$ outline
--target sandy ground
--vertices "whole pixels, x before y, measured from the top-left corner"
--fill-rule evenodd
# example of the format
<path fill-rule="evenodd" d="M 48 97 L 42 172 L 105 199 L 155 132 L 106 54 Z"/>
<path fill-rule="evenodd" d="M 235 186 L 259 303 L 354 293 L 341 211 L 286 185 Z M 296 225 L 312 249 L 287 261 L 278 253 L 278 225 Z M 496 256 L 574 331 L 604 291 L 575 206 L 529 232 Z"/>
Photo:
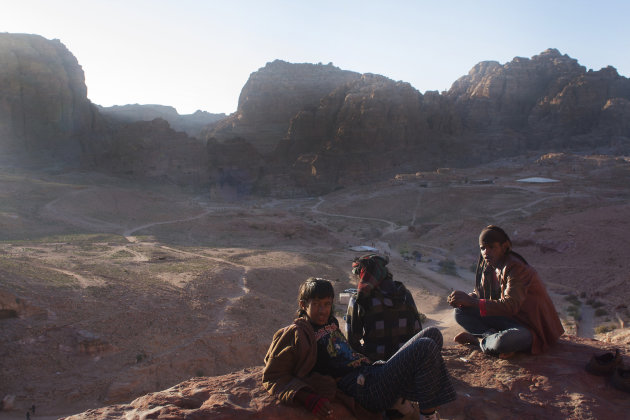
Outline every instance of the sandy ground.
<path fill-rule="evenodd" d="M 97 174 L 33 172 L 13 167 L 0 169 L 0 227 L 0 302 L 4 308 L 14 308 L 19 317 L 0 319 L 2 381 L 0 395 L 14 395 L 16 411 L 0 412 L 0 418 L 24 418 L 25 407 L 37 404 L 37 418 L 53 418 L 116 402 L 127 402 L 142 394 L 163 389 L 193 376 L 217 375 L 260 364 L 274 331 L 292 320 L 298 284 L 310 275 L 331 278 L 338 292 L 353 286 L 349 274 L 353 245 L 374 246 L 390 256 L 390 271 L 411 290 L 421 312 L 427 315 L 425 326 L 437 325 L 449 344 L 458 330 L 445 299 L 451 289 L 472 290 L 478 232 L 489 223 L 500 224 L 511 234 L 515 247 L 543 276 L 568 331 L 593 338 L 596 328 L 619 326 L 629 320 L 627 282 L 630 263 L 627 258 L 630 164 L 624 159 L 564 157 L 560 159 L 506 161 L 493 167 L 458 170 L 348 188 L 321 197 L 289 200 L 242 197 L 236 201 L 231 191 L 188 192 L 169 186 L 135 184 Z M 541 175 L 560 181 L 553 183 L 521 183 L 518 179 Z M 344 307 L 337 305 L 337 315 L 343 317 Z"/>

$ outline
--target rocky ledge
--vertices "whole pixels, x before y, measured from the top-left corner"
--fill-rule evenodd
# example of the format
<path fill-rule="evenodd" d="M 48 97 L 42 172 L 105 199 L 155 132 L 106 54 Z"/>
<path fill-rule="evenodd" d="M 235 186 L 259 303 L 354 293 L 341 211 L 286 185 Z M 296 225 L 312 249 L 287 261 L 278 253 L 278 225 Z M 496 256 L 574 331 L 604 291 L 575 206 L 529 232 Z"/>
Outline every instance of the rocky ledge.
<path fill-rule="evenodd" d="M 624 355 L 624 364 L 630 367 L 630 346 L 629 333 L 615 343 L 565 336 L 546 355 L 518 355 L 507 361 L 489 357 L 473 349 L 461 346 L 452 346 L 444 348 L 444 357 L 451 373 L 458 396 L 456 401 L 439 409 L 443 419 L 547 419 L 570 418 L 588 419 L 625 418 L 630 408 L 630 395 L 613 387 L 609 378 L 590 375 L 583 369 L 593 354 L 600 354 L 618 348 Z M 262 367 L 258 366 L 218 377 L 196 377 L 165 390 L 140 397 L 129 403 L 90 410 L 65 418 L 71 420 L 104 419 L 232 419 L 281 419 L 285 420 L 315 418 L 302 408 L 281 405 L 261 388 Z M 335 419 L 354 419 L 351 413 L 340 403 L 334 403 Z"/>

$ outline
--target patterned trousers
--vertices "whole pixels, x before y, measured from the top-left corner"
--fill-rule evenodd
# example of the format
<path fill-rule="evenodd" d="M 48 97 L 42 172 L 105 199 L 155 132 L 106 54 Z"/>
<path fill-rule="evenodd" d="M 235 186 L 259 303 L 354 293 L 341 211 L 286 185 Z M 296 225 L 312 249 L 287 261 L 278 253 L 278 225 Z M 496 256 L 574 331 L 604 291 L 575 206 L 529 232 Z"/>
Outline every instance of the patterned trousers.
<path fill-rule="evenodd" d="M 384 362 L 380 361 L 370 366 L 363 367 L 342 377 L 338 383 L 338 387 L 347 394 L 354 397 L 365 409 L 375 412 L 381 412 L 391 407 L 399 397 L 418 402 L 421 409 L 426 409 L 440 406 L 456 399 L 456 394 L 449 377 L 441 352 L 443 341 L 441 332 L 436 327 L 430 327 L 421 331 L 404 344 L 391 358 Z"/>

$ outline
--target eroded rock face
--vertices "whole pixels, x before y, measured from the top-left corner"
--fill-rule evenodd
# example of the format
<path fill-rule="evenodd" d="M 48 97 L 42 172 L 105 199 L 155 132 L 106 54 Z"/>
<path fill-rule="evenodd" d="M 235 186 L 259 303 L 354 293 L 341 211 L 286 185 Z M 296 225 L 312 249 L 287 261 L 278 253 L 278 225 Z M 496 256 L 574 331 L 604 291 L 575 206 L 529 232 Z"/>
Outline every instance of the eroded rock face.
<path fill-rule="evenodd" d="M 342 70 L 330 64 L 292 64 L 279 60 L 275 60 L 251 75 L 241 91 L 236 112 L 218 123 L 209 131 L 207 138 L 213 137 L 220 141 L 235 138 L 242 138 L 249 142 L 264 155 L 274 150 L 279 141 L 286 136 L 290 121 L 300 110 L 316 107 L 321 99 L 337 87 L 360 77 L 358 73 Z"/>
<path fill-rule="evenodd" d="M 517 57 L 504 65 L 492 61 L 479 63 L 471 69 L 468 75 L 457 80 L 446 94 L 454 102 L 458 113 L 462 116 L 464 127 L 470 129 L 509 128 L 515 130 L 527 127 L 529 114 L 539 101 L 549 96 L 553 97 L 563 89 L 567 83 L 584 74 L 585 70 L 576 60 L 561 54 L 556 50 L 551 49 L 529 59 Z"/>
<path fill-rule="evenodd" d="M 184 115 L 180 115 L 175 108 L 170 106 L 147 104 L 148 105 L 132 104 L 107 107 L 98 106 L 98 109 L 101 114 L 115 121 L 126 123 L 130 123 L 138 121 L 151 121 L 157 118 L 160 118 L 167 121 L 172 128 L 177 131 L 182 131 L 186 133 L 191 137 L 200 138 L 207 126 L 216 122 L 226 117 L 226 114 L 214 114 L 199 110 L 192 114 Z"/>
<path fill-rule="evenodd" d="M 419 92 L 406 82 L 397 82 L 382 76 L 344 71 L 330 64 L 293 64 L 277 60 L 251 74 L 240 95 L 237 112 L 202 129 L 211 116 L 200 113 L 183 120 L 171 106 L 131 106 L 107 109 L 109 115 L 105 120 L 87 98 L 83 72 L 76 59 L 58 40 L 50 41 L 36 35 L 0 34 L 0 144 L 5 151 L 66 157 L 112 172 L 148 179 L 165 179 L 199 188 L 228 182 L 241 192 L 287 196 L 321 194 L 351 184 L 444 167 L 465 167 L 532 152 L 579 151 L 620 154 L 630 154 L 630 80 L 619 75 L 613 67 L 589 72 L 574 59 L 551 48 L 531 58 L 517 57 L 505 64 L 489 61 L 479 63 L 465 76 L 457 80 L 448 92 Z M 130 114 L 147 121 L 133 122 L 126 119 Z M 162 114 L 161 123 L 149 117 Z M 198 142 L 179 131 L 201 138 Z"/>
<path fill-rule="evenodd" d="M 303 110 L 292 120 L 287 137 L 277 150 L 279 160 L 293 162 L 294 177 L 301 182 L 323 187 L 372 179 L 387 173 L 410 171 L 419 168 L 430 168 L 439 159 L 447 134 L 440 131 L 444 121 L 435 115 L 434 108 L 443 105 L 429 94 L 425 104 L 425 97 L 408 83 L 394 81 L 383 76 L 367 74 L 356 80 L 338 88 L 323 99 L 317 108 Z"/>
<path fill-rule="evenodd" d="M 24 153 L 30 155 L 44 155 L 78 160 L 86 146 L 85 142 L 93 127 L 97 112 L 87 98 L 87 90 L 83 71 L 76 59 L 59 40 L 50 41 L 38 35 L 0 33 L 0 145 L 6 153 Z"/>
<path fill-rule="evenodd" d="M 463 131 L 460 138 L 469 138 L 476 146 L 469 151 L 480 161 L 485 157 L 495 158 L 519 154 L 532 150 L 583 150 L 612 146 L 619 141 L 612 136 L 630 137 L 630 132 L 623 121 L 627 120 L 626 110 L 621 103 L 630 99 L 630 80 L 619 75 L 613 67 L 588 72 L 573 59 L 555 49 L 549 49 L 530 59 L 517 57 L 502 66 L 496 62 L 483 62 L 478 64 L 465 76 L 456 81 L 446 95 L 453 102 L 455 113 L 462 118 Z"/>
<path fill-rule="evenodd" d="M 381 76 L 367 74 L 338 87 L 322 99 L 316 107 L 305 107 L 292 118 L 286 137 L 280 142 L 274 156 L 275 160 L 291 166 L 276 167 L 276 171 L 288 171 L 292 180 L 311 194 L 319 194 L 339 186 L 403 172 L 430 170 L 445 166 L 470 166 L 535 150 L 600 149 L 624 153 L 630 150 L 630 132 L 627 125 L 630 82 L 611 68 L 588 72 L 576 61 L 552 48 L 530 59 L 518 57 L 504 65 L 494 62 L 480 62 L 465 76 L 456 81 L 447 93 L 428 92 L 423 95 L 407 83 L 393 81 Z"/>
<path fill-rule="evenodd" d="M 627 123 L 629 115 L 627 106 L 630 99 L 630 80 L 619 75 L 612 66 L 596 71 L 590 71 L 572 79 L 556 95 L 549 95 L 539 102 L 530 115 L 530 122 L 533 131 L 532 142 L 534 146 L 552 146 L 570 148 L 604 147 L 612 145 L 612 136 L 630 137 L 630 130 Z M 627 153 L 625 148 L 621 153 Z"/>
<path fill-rule="evenodd" d="M 191 185 L 200 186 L 208 183 L 208 163 L 205 144 L 199 140 L 189 137 L 184 132 L 175 132 L 165 120 L 158 118 L 152 121 L 142 121 L 126 124 L 111 126 L 109 136 L 98 147 L 98 152 L 94 152 L 93 157 L 95 166 L 108 172 L 140 179 L 153 179 L 171 182 L 182 185 Z"/>
<path fill-rule="evenodd" d="M 542 419 L 575 418 L 586 419 L 625 418 L 630 406 L 628 394 L 612 387 L 609 378 L 590 375 L 584 368 L 592 355 L 619 348 L 625 353 L 625 362 L 629 363 L 630 347 L 628 343 L 607 343 L 565 335 L 548 353 L 535 356 L 520 354 L 509 360 L 502 360 L 484 355 L 478 351 L 464 346 L 445 347 L 443 354 L 457 392 L 457 401 L 440 408 L 442 418 L 454 419 L 469 418 L 531 418 Z M 281 405 L 261 388 L 262 366 L 217 377 L 200 377 L 191 379 L 166 390 L 146 395 L 131 402 L 87 411 L 67 418 L 73 420 L 128 418 L 133 419 L 149 418 L 226 419 L 305 419 L 316 418 L 301 407 Z M 356 418 L 340 402 L 334 402 L 334 420 Z"/>

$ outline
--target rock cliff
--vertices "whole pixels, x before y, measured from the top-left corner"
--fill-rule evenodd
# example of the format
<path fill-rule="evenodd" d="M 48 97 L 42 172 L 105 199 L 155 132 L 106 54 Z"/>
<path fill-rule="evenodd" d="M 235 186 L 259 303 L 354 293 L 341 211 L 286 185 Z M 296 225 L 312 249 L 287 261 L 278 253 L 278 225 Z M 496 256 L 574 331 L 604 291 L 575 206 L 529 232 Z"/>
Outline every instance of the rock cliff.
<path fill-rule="evenodd" d="M 249 193 L 291 196 L 324 193 L 349 184 L 442 167 L 465 167 L 528 153 L 568 152 L 630 154 L 630 79 L 619 75 L 613 67 L 588 71 L 575 60 L 552 48 L 530 58 L 517 57 L 505 64 L 492 61 L 480 62 L 446 92 L 419 92 L 409 84 L 373 74 L 363 74 L 342 70 L 330 64 L 292 64 L 277 59 L 251 74 L 240 95 L 237 112 L 224 118 L 200 112 L 189 116 L 179 116 L 173 107 L 132 105 L 98 109 L 87 100 L 83 72 L 76 59 L 58 40 L 50 41 L 36 35 L 0 34 L 0 142 L 5 151 L 67 157 L 72 164 L 81 161 L 102 170 L 148 178 L 163 178 L 201 188 L 226 181 Z M 182 131 L 207 143 L 203 144 L 181 136 Z M 157 117 L 168 124 L 151 122 Z"/>
<path fill-rule="evenodd" d="M 51 156 L 72 159 L 78 159 L 86 148 L 87 137 L 94 128 L 98 114 L 94 107 L 87 98 L 87 90 L 83 71 L 70 51 L 58 40 L 51 41 L 37 35 L 0 33 L 0 145 L 5 153 Z"/>
<path fill-rule="evenodd" d="M 440 408 L 440 413 L 443 419 L 547 419 L 570 418 L 588 419 L 625 418 L 630 406 L 628 394 L 613 387 L 608 378 L 589 375 L 583 368 L 593 354 L 601 354 L 614 348 L 620 348 L 625 354 L 625 363 L 630 362 L 628 345 L 565 336 L 546 354 L 534 356 L 518 355 L 508 361 L 486 356 L 471 348 L 460 346 L 445 347 L 443 354 L 457 392 L 457 401 Z M 168 389 L 143 396 L 130 402 L 86 411 L 66 418 L 68 420 L 111 419 L 119 418 L 136 419 L 150 418 L 193 419 L 312 419 L 316 418 L 301 407 L 280 405 L 260 387 L 262 367 L 258 366 L 218 377 L 196 377 Z M 333 420 L 355 419 L 351 412 L 340 403 L 335 402 Z"/>
<path fill-rule="evenodd" d="M 125 124 L 110 125 L 108 133 L 94 149 L 92 156 L 93 166 L 101 170 L 116 174 L 139 179 L 150 179 L 169 182 L 181 185 L 192 185 L 199 186 L 208 184 L 208 159 L 205 145 L 202 141 L 189 137 L 186 133 L 174 131 L 165 119 L 157 118 L 151 121 L 141 121 Z"/>
<path fill-rule="evenodd" d="M 243 138 L 252 144 L 262 153 L 268 153 L 274 150 L 279 141 L 286 136 L 290 121 L 300 110 L 317 106 L 320 100 L 337 87 L 360 77 L 358 73 L 342 70 L 330 64 L 294 64 L 276 60 L 250 75 L 240 94 L 237 111 L 226 119 L 221 121 L 208 131 L 207 137 L 213 137 L 221 141 L 237 137 Z"/>
<path fill-rule="evenodd" d="M 609 67 L 596 71 L 588 71 L 575 60 L 554 49 L 549 49 L 530 59 L 517 57 L 504 65 L 494 62 L 482 62 L 477 65 L 465 76 L 456 81 L 446 95 L 453 102 L 455 113 L 462 118 L 462 138 L 471 138 L 478 147 L 491 157 L 514 155 L 530 150 L 545 149 L 551 151 L 607 148 L 619 142 L 613 136 L 629 137 L 630 133 L 622 122 L 628 119 L 622 116 L 626 111 L 622 104 L 630 98 L 630 80 L 620 76 L 614 68 Z M 628 151 L 627 146 L 617 151 L 624 153 Z"/>
<path fill-rule="evenodd" d="M 622 154 L 630 152 L 630 132 L 627 127 L 630 80 L 621 76 L 611 67 L 597 71 L 587 71 L 576 61 L 552 48 L 530 59 L 518 57 L 504 65 L 494 62 L 480 62 L 465 76 L 456 81 L 448 92 L 441 95 L 435 92 L 421 94 L 408 84 L 388 80 L 380 76 L 366 75 L 337 89 L 320 102 L 319 107 L 301 110 L 292 121 L 286 138 L 280 143 L 278 159 L 293 162 L 294 179 L 331 186 L 405 171 L 434 169 L 441 166 L 467 166 L 534 151 L 599 150 Z"/>
<path fill-rule="evenodd" d="M 200 138 L 206 127 L 226 117 L 226 114 L 214 114 L 199 110 L 192 114 L 184 115 L 180 115 L 174 107 L 161 105 L 151 105 L 129 104 L 127 105 L 115 106 L 107 107 L 97 106 L 99 111 L 102 115 L 119 122 L 128 123 L 139 121 L 151 121 L 157 118 L 167 121 L 174 130 L 185 132 L 192 137 Z"/>
<path fill-rule="evenodd" d="M 281 142 L 276 152 L 277 158 L 281 161 L 293 162 L 294 179 L 308 186 L 318 185 L 322 188 L 332 185 L 340 185 L 373 179 L 387 173 L 432 169 L 436 162 L 443 160 L 444 146 L 448 144 L 448 131 L 442 131 L 443 121 L 452 118 L 447 109 L 443 115 L 437 116 L 434 107 L 441 107 L 441 103 L 429 94 L 427 99 L 408 83 L 394 81 L 379 75 L 366 74 L 354 81 L 338 88 L 322 99 L 317 108 L 301 110 L 291 122 L 287 137 Z"/>

